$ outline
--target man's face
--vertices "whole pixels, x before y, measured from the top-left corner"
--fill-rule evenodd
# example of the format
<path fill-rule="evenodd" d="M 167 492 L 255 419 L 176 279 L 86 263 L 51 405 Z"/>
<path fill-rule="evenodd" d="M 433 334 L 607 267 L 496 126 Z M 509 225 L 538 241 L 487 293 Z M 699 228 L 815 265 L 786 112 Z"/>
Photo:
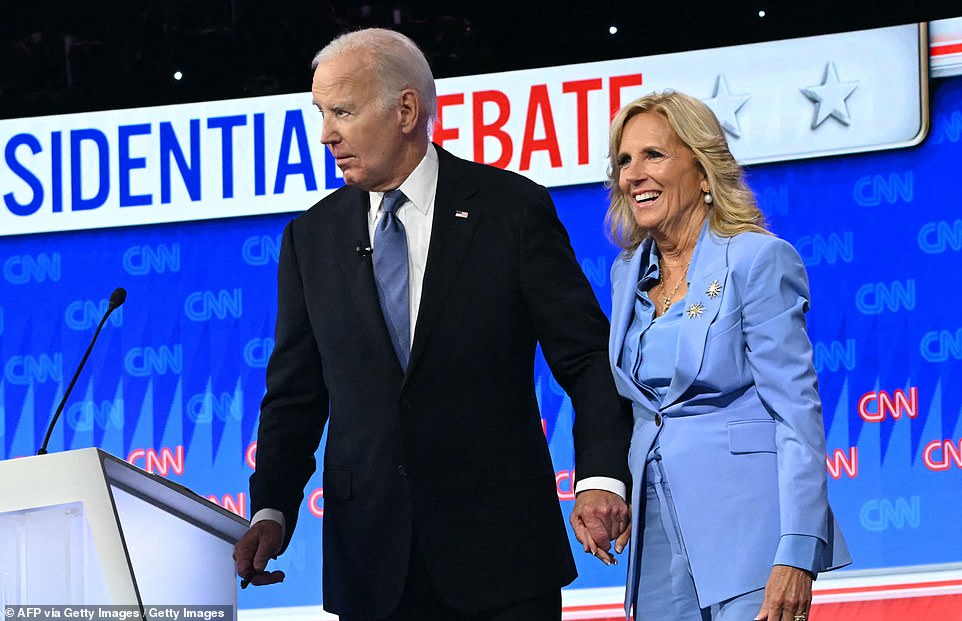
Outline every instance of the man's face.
<path fill-rule="evenodd" d="M 364 50 L 341 55 L 318 65 L 315 71 L 312 86 L 313 102 L 323 116 L 322 142 L 329 149 L 342 173 L 346 184 L 370 191 L 383 191 L 397 188 L 405 176 L 405 171 L 398 170 L 404 138 L 401 129 L 401 119 L 398 102 L 387 109 L 378 98 L 377 77 L 371 68 L 370 53 Z"/>

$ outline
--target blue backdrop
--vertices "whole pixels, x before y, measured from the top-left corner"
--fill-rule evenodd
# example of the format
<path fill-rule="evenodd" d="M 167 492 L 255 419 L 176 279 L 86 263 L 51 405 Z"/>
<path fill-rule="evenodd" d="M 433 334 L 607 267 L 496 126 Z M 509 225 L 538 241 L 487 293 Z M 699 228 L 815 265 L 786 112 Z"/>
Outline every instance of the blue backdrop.
<path fill-rule="evenodd" d="M 962 218 L 959 214 L 958 181 L 962 171 L 962 77 L 934 83 L 931 132 L 923 145 L 903 150 L 753 167 L 748 176 L 775 233 L 796 245 L 808 268 L 813 292 L 810 327 L 824 408 L 830 495 L 859 569 L 962 561 L 962 542 L 956 517 L 962 509 L 962 317 L 962 260 Z M 55 433 L 50 450 L 97 446 L 170 478 L 249 517 L 247 489 L 266 363 L 272 344 L 279 235 L 289 215 L 83 232 L 0 238 L 0 365 L 0 459 L 33 454 L 114 287 L 126 287 L 129 301 L 109 321 Z M 311 481 L 294 542 L 277 565 L 289 574 L 284 585 L 241 593 L 243 607 L 320 604 L 322 497 L 320 474 Z M 611 309 L 608 270 L 616 251 L 601 232 L 607 192 L 599 185 L 554 189 L 552 193 L 582 264 L 605 310 Z M 571 406 L 540 361 L 536 382 L 566 517 L 571 508 Z M 592 558 L 576 554 L 581 576 L 573 588 L 622 585 L 624 568 L 606 568 Z"/>

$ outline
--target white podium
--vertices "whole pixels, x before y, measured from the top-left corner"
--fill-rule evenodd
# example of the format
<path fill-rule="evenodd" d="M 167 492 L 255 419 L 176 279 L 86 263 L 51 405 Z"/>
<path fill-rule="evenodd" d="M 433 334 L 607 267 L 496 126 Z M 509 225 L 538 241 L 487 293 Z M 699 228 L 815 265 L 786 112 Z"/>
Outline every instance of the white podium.
<path fill-rule="evenodd" d="M 0 461 L 0 605 L 126 605 L 139 607 L 177 605 L 231 605 L 236 619 L 237 588 L 232 557 L 233 545 L 246 531 L 249 522 L 177 484 L 144 471 L 99 449 L 92 448 Z"/>

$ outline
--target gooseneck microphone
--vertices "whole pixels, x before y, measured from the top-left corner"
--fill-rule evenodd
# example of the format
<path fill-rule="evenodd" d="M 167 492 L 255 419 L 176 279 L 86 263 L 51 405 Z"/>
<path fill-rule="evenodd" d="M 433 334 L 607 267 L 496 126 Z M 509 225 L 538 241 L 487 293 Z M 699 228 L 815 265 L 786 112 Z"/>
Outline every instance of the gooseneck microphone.
<path fill-rule="evenodd" d="M 108 307 L 100 322 L 86 351 L 63 397 L 60 402 L 54 415 L 47 429 L 45 437 L 41 446 L 36 455 L 42 455 L 47 454 L 47 446 L 56 423 L 60 416 L 67 400 L 90 354 L 98 336 L 107 319 L 115 309 L 119 307 L 125 302 L 127 293 L 124 288 L 117 288 L 111 294 Z"/>

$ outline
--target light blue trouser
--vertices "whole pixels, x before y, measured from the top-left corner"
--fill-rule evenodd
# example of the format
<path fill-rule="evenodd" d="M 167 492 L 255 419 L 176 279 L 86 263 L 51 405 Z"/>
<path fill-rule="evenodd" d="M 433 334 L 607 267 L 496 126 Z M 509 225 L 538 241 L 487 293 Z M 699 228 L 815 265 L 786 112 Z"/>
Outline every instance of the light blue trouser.
<path fill-rule="evenodd" d="M 764 589 L 756 590 L 705 608 L 699 607 L 686 549 L 678 525 L 670 489 L 665 478 L 660 456 L 655 448 L 648 456 L 645 478 L 646 492 L 643 538 L 640 546 L 634 546 L 634 550 L 643 549 L 638 567 L 640 572 L 636 597 L 634 620 L 639 621 L 750 621 L 757 615 L 764 597 Z"/>

